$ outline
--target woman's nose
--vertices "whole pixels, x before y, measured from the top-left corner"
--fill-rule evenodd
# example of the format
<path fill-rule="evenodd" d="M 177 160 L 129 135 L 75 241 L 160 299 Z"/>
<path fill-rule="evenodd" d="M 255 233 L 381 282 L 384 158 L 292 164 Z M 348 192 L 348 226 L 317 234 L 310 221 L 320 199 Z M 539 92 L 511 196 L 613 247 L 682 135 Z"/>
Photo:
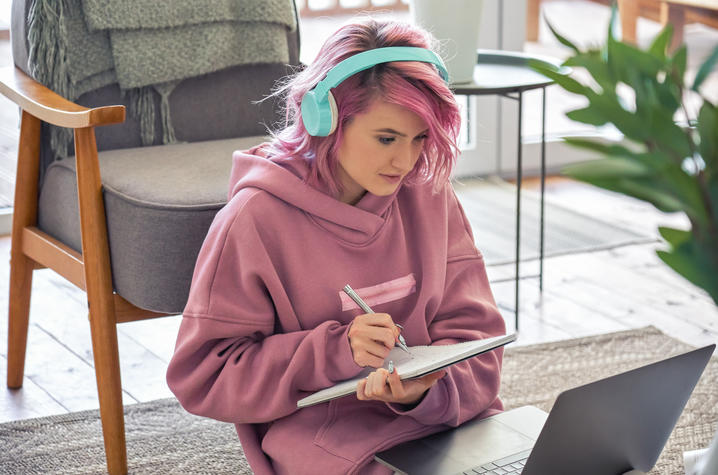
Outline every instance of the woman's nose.
<path fill-rule="evenodd" d="M 418 154 L 413 147 L 406 146 L 408 147 L 402 147 L 400 151 L 397 152 L 392 161 L 392 165 L 396 168 L 401 170 L 404 172 L 410 171 L 418 157 Z"/>

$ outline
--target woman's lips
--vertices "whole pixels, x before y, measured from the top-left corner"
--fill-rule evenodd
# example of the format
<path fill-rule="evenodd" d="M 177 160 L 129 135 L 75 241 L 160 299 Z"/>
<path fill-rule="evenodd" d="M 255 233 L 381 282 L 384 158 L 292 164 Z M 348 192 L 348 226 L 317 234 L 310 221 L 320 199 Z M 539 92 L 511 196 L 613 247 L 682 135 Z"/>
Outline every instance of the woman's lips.
<path fill-rule="evenodd" d="M 396 184 L 400 182 L 403 176 L 399 175 L 392 175 L 380 174 L 380 176 L 390 183 L 392 184 Z"/>

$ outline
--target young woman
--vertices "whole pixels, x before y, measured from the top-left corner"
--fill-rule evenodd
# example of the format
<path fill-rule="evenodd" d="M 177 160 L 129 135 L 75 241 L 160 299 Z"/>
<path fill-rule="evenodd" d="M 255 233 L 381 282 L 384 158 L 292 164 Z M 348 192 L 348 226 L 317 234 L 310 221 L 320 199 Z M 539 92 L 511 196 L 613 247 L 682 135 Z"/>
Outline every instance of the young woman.
<path fill-rule="evenodd" d="M 269 143 L 234 155 L 229 202 L 216 217 L 199 256 L 174 355 L 168 369 L 167 382 L 183 406 L 192 413 L 234 423 L 246 457 L 256 474 L 299 474 L 390 473 L 372 458 L 376 452 L 503 409 L 498 395 L 502 350 L 496 350 L 419 379 L 405 381 L 381 368 L 400 333 L 410 346 L 448 344 L 503 334 L 505 327 L 489 288 L 482 256 L 475 246 L 470 227 L 448 179 L 458 151 L 459 111 L 436 60 L 378 60 L 330 85 L 336 108 L 328 130 L 316 132 L 308 92 L 326 102 L 320 81 L 346 68 L 342 61 L 373 49 L 388 54 L 394 46 L 429 48 L 431 39 L 425 31 L 406 24 L 369 21 L 340 28 L 324 45 L 313 64 L 289 80 L 281 91 L 286 99 L 287 124 Z M 378 368 L 357 386 L 357 394 L 298 410 L 296 401 L 314 392 L 358 375 L 365 367 Z M 365 314 L 341 290 L 349 283 L 377 314 Z"/>

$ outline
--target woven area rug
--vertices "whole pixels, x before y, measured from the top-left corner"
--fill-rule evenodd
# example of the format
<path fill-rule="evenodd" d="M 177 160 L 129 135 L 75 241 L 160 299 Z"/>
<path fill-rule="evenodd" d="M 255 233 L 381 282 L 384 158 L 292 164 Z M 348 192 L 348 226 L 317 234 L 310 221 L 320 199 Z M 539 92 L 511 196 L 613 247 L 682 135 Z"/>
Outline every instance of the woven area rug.
<path fill-rule="evenodd" d="M 499 180 L 467 179 L 453 185 L 472 228 L 477 246 L 481 250 L 488 265 L 497 265 L 515 262 L 516 202 L 516 186 Z M 545 257 L 574 253 L 607 249 L 625 245 L 656 241 L 656 237 L 629 229 L 576 211 L 554 203 L 545 202 L 544 253 Z M 538 259 L 540 242 L 540 194 L 532 190 L 523 190 L 521 206 L 521 261 Z"/>
<path fill-rule="evenodd" d="M 506 348 L 501 395 L 508 409 L 530 403 L 548 412 L 560 391 L 643 365 L 692 348 L 669 337 L 652 327 L 642 329 L 531 346 Z M 136 474 L 197 474 L 251 474 L 232 425 L 192 416 L 183 411 L 172 398 L 125 407 L 129 470 Z M 103 473 L 105 468 L 98 411 L 85 411 L 77 413 L 0 424 L 0 473 L 27 474 L 65 473 L 70 474 Z M 718 424 L 718 358 L 714 358 L 709 364 L 676 426 L 652 474 L 683 474 L 682 451 L 708 446 Z"/>

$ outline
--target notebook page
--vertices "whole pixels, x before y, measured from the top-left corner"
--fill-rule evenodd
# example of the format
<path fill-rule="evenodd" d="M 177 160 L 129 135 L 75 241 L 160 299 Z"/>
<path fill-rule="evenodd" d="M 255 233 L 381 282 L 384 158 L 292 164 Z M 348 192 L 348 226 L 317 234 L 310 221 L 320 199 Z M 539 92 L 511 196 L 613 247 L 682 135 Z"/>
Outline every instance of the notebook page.
<path fill-rule="evenodd" d="M 403 380 L 422 376 L 490 350 L 515 340 L 516 334 L 511 334 L 486 339 L 469 341 L 450 345 L 420 346 L 409 347 L 409 354 L 398 347 L 394 347 L 385 359 L 384 368 L 388 367 L 389 361 L 393 361 L 396 370 Z M 317 392 L 297 402 L 299 407 L 305 407 L 339 397 L 355 393 L 358 381 L 364 378 L 375 369 L 366 367 L 357 377 L 337 384 L 329 388 Z"/>

